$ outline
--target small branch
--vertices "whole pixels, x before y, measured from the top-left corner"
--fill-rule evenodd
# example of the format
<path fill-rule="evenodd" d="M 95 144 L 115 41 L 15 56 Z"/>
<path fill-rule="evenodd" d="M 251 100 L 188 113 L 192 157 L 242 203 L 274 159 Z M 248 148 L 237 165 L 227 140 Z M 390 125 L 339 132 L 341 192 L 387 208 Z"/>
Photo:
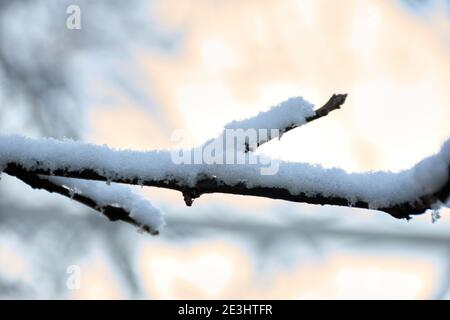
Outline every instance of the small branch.
<path fill-rule="evenodd" d="M 279 133 L 279 137 L 280 137 L 287 132 L 303 125 L 311 122 L 326 116 L 331 112 L 335 110 L 340 109 L 345 102 L 348 94 L 333 94 L 331 98 L 320 108 L 316 110 L 313 116 L 306 117 L 304 123 L 293 123 L 288 126 L 283 128 L 279 128 L 280 132 Z M 275 137 L 269 137 L 269 139 L 256 142 L 258 147 L 267 142 L 273 139 Z M 254 151 L 256 150 L 250 150 L 250 147 L 248 143 L 245 143 L 245 152 Z"/>
<path fill-rule="evenodd" d="M 158 231 L 151 230 L 149 226 L 144 226 L 130 216 L 130 212 L 121 207 L 109 205 L 104 206 L 97 203 L 95 199 L 74 192 L 63 186 L 50 181 L 47 177 L 36 174 L 22 169 L 18 166 L 12 166 L 7 170 L 5 170 L 6 173 L 17 178 L 35 189 L 42 189 L 52 193 L 56 193 L 71 199 L 89 207 L 101 213 L 111 221 L 123 221 L 139 228 L 153 235 L 157 235 Z"/>
<path fill-rule="evenodd" d="M 313 116 L 308 117 L 304 120 L 308 123 L 326 116 L 332 111 L 340 109 L 343 104 L 345 103 L 347 96 L 347 94 L 333 94 L 331 98 L 320 108 L 315 111 L 315 115 Z M 282 132 L 285 133 L 302 125 L 294 124 L 290 126 L 282 129 Z"/>
<path fill-rule="evenodd" d="M 331 112 L 338 109 L 345 103 L 347 96 L 347 94 L 333 94 L 333 95 L 325 105 L 320 108 L 316 110 L 316 114 L 314 116 L 306 118 L 306 122 L 311 122 L 320 118 L 326 116 Z M 294 128 L 289 128 L 289 130 L 293 129 Z"/>

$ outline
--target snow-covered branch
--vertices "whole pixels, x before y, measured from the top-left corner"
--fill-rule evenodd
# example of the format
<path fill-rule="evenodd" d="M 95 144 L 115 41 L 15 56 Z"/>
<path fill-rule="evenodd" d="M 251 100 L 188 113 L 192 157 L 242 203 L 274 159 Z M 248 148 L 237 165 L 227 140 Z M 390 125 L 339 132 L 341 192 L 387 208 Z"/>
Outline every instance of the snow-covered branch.
<path fill-rule="evenodd" d="M 35 189 L 42 189 L 52 193 L 56 193 L 69 198 L 100 212 L 111 221 L 122 221 L 134 225 L 151 234 L 155 235 L 159 233 L 160 227 L 164 224 L 159 210 L 152 206 L 149 201 L 140 197 L 131 191 L 130 187 L 115 184 L 107 186 L 104 182 L 39 175 L 13 166 L 7 172 Z"/>
<path fill-rule="evenodd" d="M 108 188 L 119 187 L 103 185 L 101 189 L 97 183 L 55 178 L 62 177 L 166 188 L 182 192 L 187 205 L 192 205 L 193 199 L 209 193 L 222 193 L 255 196 L 321 205 L 334 205 L 372 209 L 386 212 L 397 218 L 406 218 L 440 206 L 449 201 L 450 187 L 450 139 L 445 143 L 439 153 L 427 158 L 412 168 L 397 173 L 385 172 L 349 173 L 337 168 L 327 169 L 317 165 L 276 160 L 252 162 L 250 148 L 237 150 L 243 161 L 235 163 L 217 161 L 209 162 L 184 162 L 174 161 L 174 151 L 166 150 L 141 152 L 126 150 L 117 150 L 102 146 L 81 143 L 69 140 L 60 141 L 52 139 L 32 139 L 19 136 L 0 137 L 0 171 L 15 176 L 34 187 L 41 188 L 67 196 L 105 213 L 110 218 L 145 226 L 150 230 L 156 231 L 162 222 L 153 207 L 137 206 L 141 209 L 136 211 L 135 207 L 139 202 L 123 195 L 123 190 L 114 190 L 108 194 Z M 316 111 L 312 111 L 312 105 L 301 98 L 291 99 L 253 118 L 229 124 L 225 129 L 261 129 L 276 128 L 283 132 L 324 116 L 341 106 L 345 99 L 346 95 L 334 95 L 326 105 Z M 276 161 L 276 170 L 269 174 L 261 174 L 268 165 L 272 166 Z M 271 139 L 258 140 L 259 145 Z M 221 149 L 227 153 L 230 149 Z"/>
<path fill-rule="evenodd" d="M 325 116 L 331 112 L 340 108 L 345 102 L 348 94 L 334 94 L 324 106 L 316 110 L 312 104 L 300 97 L 291 98 L 268 110 L 248 119 L 238 121 L 234 121 L 226 125 L 224 129 L 243 130 L 253 130 L 257 131 L 257 138 L 254 142 L 255 146 L 251 146 L 249 142 L 245 142 L 245 152 L 253 151 L 261 145 L 275 138 L 281 138 L 284 133 Z M 264 134 L 259 134 L 261 132 Z"/>

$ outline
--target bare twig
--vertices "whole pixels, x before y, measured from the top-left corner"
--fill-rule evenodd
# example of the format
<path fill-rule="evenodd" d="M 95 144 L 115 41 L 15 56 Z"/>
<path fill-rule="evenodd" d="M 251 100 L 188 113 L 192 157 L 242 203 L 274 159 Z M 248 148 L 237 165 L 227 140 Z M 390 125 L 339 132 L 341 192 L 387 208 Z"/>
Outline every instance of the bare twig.
<path fill-rule="evenodd" d="M 331 112 L 338 109 L 345 103 L 347 96 L 347 94 L 333 94 L 333 95 L 326 104 L 317 110 L 315 115 L 311 117 L 306 118 L 306 122 L 310 122 L 318 119 L 322 117 L 326 116 Z M 296 127 L 293 127 L 286 130 L 287 131 L 292 129 Z"/>

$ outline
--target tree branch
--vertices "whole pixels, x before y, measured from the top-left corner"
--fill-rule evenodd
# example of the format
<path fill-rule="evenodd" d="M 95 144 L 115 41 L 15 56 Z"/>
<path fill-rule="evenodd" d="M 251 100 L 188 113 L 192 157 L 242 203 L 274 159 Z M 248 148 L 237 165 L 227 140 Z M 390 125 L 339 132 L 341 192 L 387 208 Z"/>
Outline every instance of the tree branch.
<path fill-rule="evenodd" d="M 56 193 L 80 203 L 90 208 L 99 212 L 111 221 L 123 221 L 139 228 L 153 235 L 159 234 L 159 230 L 153 230 L 149 225 L 143 225 L 132 217 L 130 215 L 130 211 L 120 206 L 106 205 L 100 204 L 96 199 L 77 193 L 62 185 L 49 180 L 49 177 L 39 175 L 23 169 L 18 166 L 10 166 L 5 172 L 8 174 L 17 178 L 34 189 L 42 189 L 52 193 Z"/>
<path fill-rule="evenodd" d="M 343 206 L 375 210 L 385 212 L 398 219 L 410 219 L 412 215 L 418 215 L 424 213 L 429 209 L 432 209 L 436 203 L 440 202 L 444 203 L 448 201 L 450 194 L 450 174 L 447 178 L 446 183 L 435 192 L 431 193 L 425 193 L 414 199 L 408 199 L 408 201 L 385 207 L 373 208 L 368 201 L 361 200 L 357 200 L 352 203 L 345 197 L 327 196 L 319 194 L 312 195 L 302 191 L 298 194 L 292 194 L 290 190 L 286 188 L 282 188 L 261 186 L 249 186 L 246 181 L 242 181 L 236 184 L 229 184 L 221 180 L 214 176 L 209 176 L 202 174 L 196 182 L 194 186 L 189 185 L 181 180 L 173 179 L 148 179 L 142 180 L 137 177 L 129 179 L 117 178 L 110 178 L 109 176 L 100 174 L 90 169 L 78 171 L 73 171 L 67 168 L 51 171 L 43 169 L 35 169 L 30 171 L 16 164 L 8 164 L 4 172 L 11 175 L 16 176 L 21 172 L 32 175 L 51 175 L 63 177 L 68 177 L 80 179 L 122 183 L 170 189 L 182 192 L 185 201 L 188 206 L 192 206 L 193 200 L 204 194 L 219 193 L 262 197 L 318 205 L 328 205 Z M 123 213 L 117 215 L 123 217 L 124 222 L 128 219 Z M 70 197 L 70 194 L 64 192 L 60 194 Z M 86 204 L 95 209 L 95 205 Z M 23 175 L 19 175 L 22 181 Z M 53 188 L 43 188 L 47 190 Z"/>
<path fill-rule="evenodd" d="M 16 136 L 0 138 L 0 171 L 17 177 L 31 186 L 66 196 L 97 210 L 102 211 L 110 220 L 120 220 L 136 225 L 143 225 L 142 220 L 133 219 L 133 215 L 128 208 L 118 207 L 116 202 L 112 205 L 99 205 L 98 201 L 87 194 L 75 194 L 63 185 L 42 176 L 49 176 L 111 182 L 164 188 L 180 191 L 187 206 L 192 206 L 193 200 L 204 194 L 219 193 L 262 197 L 320 205 L 335 205 L 383 211 L 396 218 L 410 219 L 412 215 L 422 214 L 429 209 L 434 209 L 449 200 L 450 190 L 450 140 L 446 142 L 439 153 L 424 160 L 411 169 L 397 173 L 384 172 L 356 173 L 351 174 L 339 169 L 325 169 L 316 165 L 278 161 L 278 170 L 276 174 L 267 176 L 261 173 L 262 164 L 209 164 L 175 163 L 171 151 L 157 151 L 139 152 L 124 150 L 113 150 L 103 146 L 90 145 L 72 141 L 60 141 L 49 139 L 35 140 Z M 346 99 L 346 95 L 334 95 L 325 105 L 314 112 L 306 110 L 310 105 L 300 98 L 278 106 L 269 111 L 272 116 L 279 111 L 285 116 L 290 116 L 294 106 L 288 103 L 305 102 L 303 112 L 309 117 L 297 116 L 298 121 L 280 128 L 285 132 L 305 123 L 324 117 L 334 110 L 339 109 Z M 256 125 L 266 125 L 288 123 L 285 119 L 279 119 L 273 122 L 266 112 Z M 240 122 L 231 123 L 235 128 L 243 124 L 250 128 L 255 123 L 253 118 Z M 240 152 L 250 158 L 250 153 Z"/>
<path fill-rule="evenodd" d="M 308 123 L 326 116 L 331 112 L 338 109 L 345 103 L 348 94 L 333 94 L 331 98 L 321 107 L 319 109 L 315 110 L 314 115 L 305 117 L 303 122 L 296 122 L 292 123 L 285 127 L 279 128 L 279 134 L 277 137 L 280 137 L 287 132 Z M 271 140 L 275 137 L 268 136 L 268 140 L 258 140 L 256 144 L 256 148 L 267 142 Z M 254 151 L 256 150 L 251 150 L 249 143 L 245 143 L 245 152 Z M 271 129 L 270 127 L 266 129 Z"/>
<path fill-rule="evenodd" d="M 340 108 L 345 102 L 348 95 L 346 94 L 333 94 L 332 96 L 321 108 L 317 109 L 314 116 L 308 117 L 306 118 L 306 122 L 311 122 L 320 118 L 326 116 L 331 112 Z M 296 127 L 290 127 L 285 129 L 288 131 Z"/>

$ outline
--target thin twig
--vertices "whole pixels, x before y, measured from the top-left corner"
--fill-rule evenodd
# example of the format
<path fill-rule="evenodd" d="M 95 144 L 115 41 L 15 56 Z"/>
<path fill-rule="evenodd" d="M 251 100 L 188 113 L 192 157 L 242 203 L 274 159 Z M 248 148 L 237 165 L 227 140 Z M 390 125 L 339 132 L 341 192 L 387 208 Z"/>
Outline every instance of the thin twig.
<path fill-rule="evenodd" d="M 21 169 L 23 168 L 11 166 L 11 167 L 4 171 L 12 176 L 14 176 L 35 189 L 42 189 L 52 193 L 56 193 L 69 198 L 101 213 L 111 221 L 122 221 L 138 227 L 147 232 L 154 235 L 158 235 L 158 231 L 153 231 L 147 226 L 143 226 L 130 216 L 130 212 L 121 207 L 108 205 L 104 206 L 97 203 L 94 199 L 81 194 L 75 193 L 69 189 L 61 185 L 57 184 L 43 176 Z"/>

